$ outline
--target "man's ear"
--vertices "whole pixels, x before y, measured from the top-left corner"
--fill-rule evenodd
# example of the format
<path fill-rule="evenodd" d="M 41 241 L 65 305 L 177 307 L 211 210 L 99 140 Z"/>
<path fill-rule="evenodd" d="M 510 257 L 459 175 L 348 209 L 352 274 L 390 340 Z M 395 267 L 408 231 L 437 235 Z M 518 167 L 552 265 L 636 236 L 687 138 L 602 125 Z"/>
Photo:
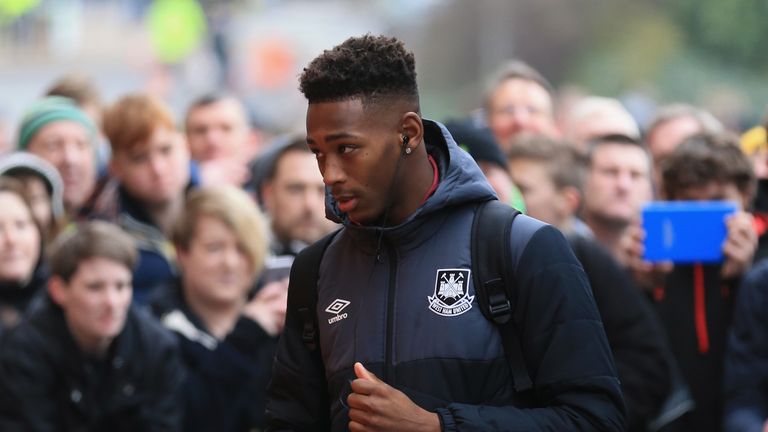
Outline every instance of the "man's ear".
<path fill-rule="evenodd" d="M 59 276 L 50 276 L 47 286 L 48 292 L 51 298 L 54 302 L 60 306 L 62 306 L 66 303 L 68 291 L 66 285 L 65 281 Z"/>
<path fill-rule="evenodd" d="M 562 197 L 565 206 L 569 216 L 575 215 L 578 211 L 581 204 L 581 193 L 578 188 L 571 186 L 565 186 L 559 192 Z"/>
<path fill-rule="evenodd" d="M 408 146 L 414 150 L 423 142 L 424 129 L 421 117 L 416 112 L 407 112 L 401 117 L 402 135 L 409 137 L 408 138 Z"/>

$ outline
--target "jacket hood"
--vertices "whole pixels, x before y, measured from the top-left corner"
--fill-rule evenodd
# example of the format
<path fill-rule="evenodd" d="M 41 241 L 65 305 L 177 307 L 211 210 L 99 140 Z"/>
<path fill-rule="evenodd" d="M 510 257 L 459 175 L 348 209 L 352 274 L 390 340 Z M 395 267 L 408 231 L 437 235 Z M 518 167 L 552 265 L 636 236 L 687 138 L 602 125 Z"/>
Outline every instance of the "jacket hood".
<path fill-rule="evenodd" d="M 404 225 L 413 220 L 449 207 L 497 199 L 497 196 L 477 164 L 468 153 L 459 147 L 444 125 L 434 121 L 423 119 L 424 129 L 424 141 L 428 152 L 434 159 L 438 167 L 439 175 L 439 181 L 437 189 L 427 200 L 400 225 Z M 339 210 L 338 204 L 330 192 L 330 188 L 326 188 L 326 216 L 334 222 L 341 223 L 348 227 L 376 229 L 382 228 L 375 226 L 357 226 L 350 221 L 347 214 Z M 384 228 L 393 229 L 398 226 Z M 401 171 L 400 175 L 407 175 Z"/>

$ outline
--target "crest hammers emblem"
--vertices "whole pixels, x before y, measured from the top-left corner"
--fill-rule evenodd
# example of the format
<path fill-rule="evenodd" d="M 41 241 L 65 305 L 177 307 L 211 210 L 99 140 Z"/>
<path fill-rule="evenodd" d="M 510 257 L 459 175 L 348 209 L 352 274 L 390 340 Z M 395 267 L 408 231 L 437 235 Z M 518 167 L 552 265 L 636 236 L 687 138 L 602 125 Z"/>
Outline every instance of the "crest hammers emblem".
<path fill-rule="evenodd" d="M 429 309 L 439 315 L 448 317 L 461 315 L 471 309 L 474 296 L 469 296 L 469 284 L 471 271 L 468 269 L 437 269 L 435 287 L 433 296 L 428 296 Z"/>

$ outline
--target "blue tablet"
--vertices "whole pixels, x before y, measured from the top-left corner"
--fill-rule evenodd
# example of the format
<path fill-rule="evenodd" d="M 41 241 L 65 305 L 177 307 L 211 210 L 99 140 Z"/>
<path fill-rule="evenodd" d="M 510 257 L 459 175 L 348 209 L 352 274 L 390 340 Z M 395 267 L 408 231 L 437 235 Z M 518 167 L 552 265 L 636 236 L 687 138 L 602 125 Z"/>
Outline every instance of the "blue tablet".
<path fill-rule="evenodd" d="M 645 231 L 645 250 L 644 259 L 651 262 L 670 261 L 681 263 L 714 263 L 723 261 L 722 247 L 727 235 L 725 220 L 727 216 L 736 212 L 737 208 L 735 203 L 727 201 L 658 201 L 647 204 L 642 211 L 642 224 Z"/>

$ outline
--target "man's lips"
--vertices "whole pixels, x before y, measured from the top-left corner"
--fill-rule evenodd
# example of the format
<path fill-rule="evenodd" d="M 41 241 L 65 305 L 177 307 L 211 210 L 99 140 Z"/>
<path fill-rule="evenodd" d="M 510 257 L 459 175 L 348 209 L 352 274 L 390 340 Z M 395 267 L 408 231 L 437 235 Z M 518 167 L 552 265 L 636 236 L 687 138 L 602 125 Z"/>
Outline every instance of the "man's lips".
<path fill-rule="evenodd" d="M 334 197 L 338 204 L 339 210 L 345 213 L 347 213 L 354 209 L 357 206 L 358 200 L 355 196 L 351 195 L 339 195 Z"/>

